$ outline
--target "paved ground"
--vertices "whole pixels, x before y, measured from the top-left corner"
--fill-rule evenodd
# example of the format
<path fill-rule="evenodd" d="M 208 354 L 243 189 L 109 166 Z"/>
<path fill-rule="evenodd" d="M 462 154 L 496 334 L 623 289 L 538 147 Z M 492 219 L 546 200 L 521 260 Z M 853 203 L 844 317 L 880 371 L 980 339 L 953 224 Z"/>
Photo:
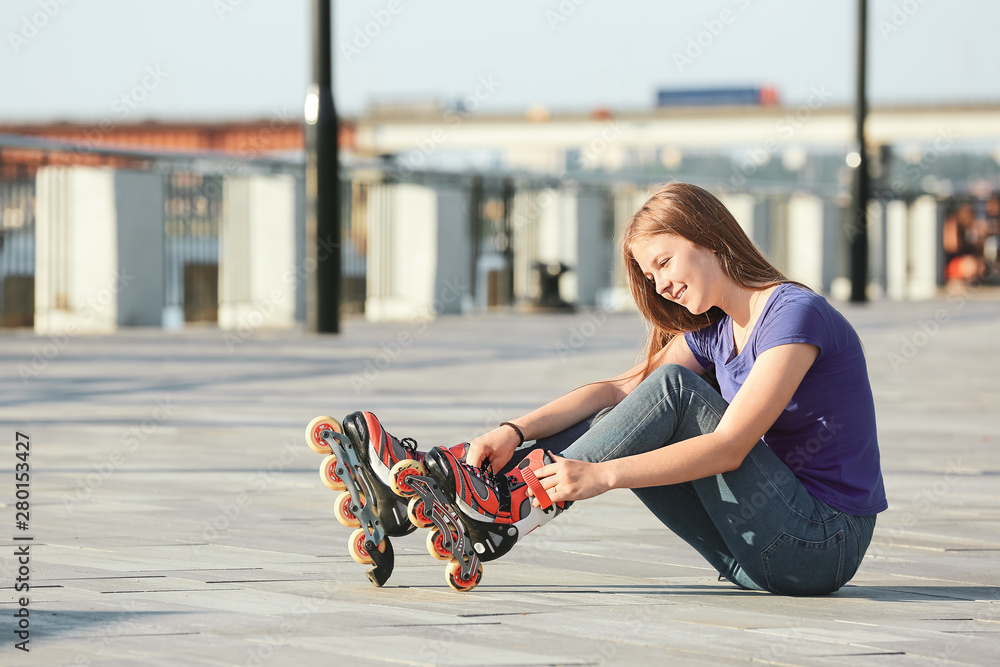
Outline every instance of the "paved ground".
<path fill-rule="evenodd" d="M 443 564 L 426 556 L 422 534 L 396 539 L 397 570 L 386 588 L 373 589 L 346 551 L 347 531 L 332 518 L 333 493 L 322 486 L 315 470 L 321 459 L 302 443 L 302 429 L 313 415 L 371 409 L 396 433 L 416 437 L 423 447 L 458 442 L 586 381 L 616 373 L 633 361 L 643 332 L 634 315 L 500 315 L 388 326 L 349 320 L 339 338 L 251 330 L 231 337 L 209 328 L 168 335 L 154 331 L 128 331 L 115 336 L 47 339 L 16 331 L 0 334 L 0 367 L 7 381 L 0 393 L 4 470 L 15 468 L 17 431 L 30 435 L 30 517 L 28 530 L 16 530 L 14 476 L 0 477 L 5 523 L 0 663 L 7 665 L 380 665 L 723 664 L 865 665 L 998 664 L 1000 629 L 998 592 L 1000 435 L 999 300 L 955 298 L 928 303 L 843 307 L 865 341 L 875 391 L 891 509 L 881 517 L 871 552 L 851 585 L 829 598 L 795 599 L 738 590 L 717 580 L 696 553 L 660 526 L 627 491 L 586 502 L 527 539 L 506 558 L 486 565 L 484 581 L 472 594 L 454 594 L 444 583 Z M 30 543 L 30 654 L 14 649 L 17 564 L 14 550 Z"/>

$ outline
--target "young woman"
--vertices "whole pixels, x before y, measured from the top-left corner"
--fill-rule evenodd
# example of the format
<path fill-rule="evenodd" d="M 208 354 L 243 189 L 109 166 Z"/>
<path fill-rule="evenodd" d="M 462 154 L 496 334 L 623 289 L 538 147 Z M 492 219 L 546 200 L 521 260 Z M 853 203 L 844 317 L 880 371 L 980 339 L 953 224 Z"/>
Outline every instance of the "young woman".
<path fill-rule="evenodd" d="M 617 377 L 581 387 L 470 442 L 465 463 L 477 467 L 487 460 L 498 470 L 534 448 L 562 454 L 533 471 L 553 504 L 590 498 L 614 488 L 629 488 L 671 530 L 696 549 L 722 576 L 738 586 L 792 595 L 818 595 L 836 591 L 854 575 L 872 538 L 876 514 L 887 508 L 877 443 L 874 404 L 861 343 L 851 325 L 822 297 L 785 277 L 764 258 L 721 202 L 707 191 L 691 184 L 669 183 L 654 194 L 630 221 L 622 244 L 631 292 L 651 330 L 644 362 Z M 710 369 L 716 372 L 721 396 L 700 376 Z M 518 450 L 525 440 L 539 441 Z"/>
<path fill-rule="evenodd" d="M 836 591 L 854 575 L 872 538 L 876 514 L 887 508 L 880 465 L 873 400 L 861 343 L 852 326 L 822 297 L 785 277 L 764 258 L 719 200 L 698 186 L 670 182 L 653 195 L 633 217 L 626 229 L 623 247 L 631 293 L 651 329 L 644 361 L 617 377 L 583 386 L 466 444 L 422 454 L 396 445 L 394 455 L 384 444 L 393 442 L 372 414 L 355 439 L 375 452 L 387 451 L 385 476 L 402 458 L 418 458 L 428 474 L 408 508 L 412 524 L 435 529 L 427 538 L 431 554 L 450 561 L 447 582 L 458 590 L 471 590 L 482 577 L 481 562 L 503 556 L 521 537 L 567 508 L 570 502 L 590 498 L 614 488 L 629 488 L 672 531 L 697 550 L 722 576 L 739 587 L 792 595 L 820 595 Z M 722 395 L 699 376 L 713 369 Z"/>

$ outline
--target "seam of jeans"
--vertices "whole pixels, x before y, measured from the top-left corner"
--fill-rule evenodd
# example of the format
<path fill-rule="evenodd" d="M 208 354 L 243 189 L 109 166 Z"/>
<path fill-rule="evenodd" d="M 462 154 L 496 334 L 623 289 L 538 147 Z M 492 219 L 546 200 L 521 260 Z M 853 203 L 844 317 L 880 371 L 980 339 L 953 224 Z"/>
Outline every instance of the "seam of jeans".
<path fill-rule="evenodd" d="M 769 485 L 774 489 L 775 495 L 781 499 L 791 512 L 812 524 L 821 524 L 826 522 L 817 521 L 813 518 L 802 514 L 798 509 L 793 506 L 765 471 L 762 465 L 758 462 L 751 449 L 747 456 L 758 469 L 762 478 L 766 480 Z M 810 493 L 810 498 L 815 499 Z M 768 446 L 764 442 L 764 447 Z M 794 473 L 791 473 L 794 478 Z"/>
<path fill-rule="evenodd" d="M 691 482 L 683 482 L 676 485 L 678 486 L 700 501 L 701 499 L 696 490 L 694 490 L 693 486 L 689 486 Z"/>
<path fill-rule="evenodd" d="M 857 523 L 852 515 L 843 512 L 843 515 L 850 526 L 855 536 L 859 563 L 860 565 L 860 558 L 862 553 L 861 544 L 861 534 Z"/>
<path fill-rule="evenodd" d="M 840 550 L 840 559 L 835 587 L 833 592 L 840 589 L 844 585 L 844 580 L 846 557 L 846 532 L 842 529 L 837 532 L 843 536 L 843 545 Z"/>

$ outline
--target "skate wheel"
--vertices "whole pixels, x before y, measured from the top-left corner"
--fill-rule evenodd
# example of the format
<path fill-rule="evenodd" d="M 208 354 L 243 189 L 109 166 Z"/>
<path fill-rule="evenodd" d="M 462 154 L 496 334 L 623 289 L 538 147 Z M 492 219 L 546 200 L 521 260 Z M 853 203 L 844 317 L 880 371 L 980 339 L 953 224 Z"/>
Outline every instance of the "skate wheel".
<path fill-rule="evenodd" d="M 321 479 L 326 486 L 332 490 L 339 491 L 344 491 L 347 487 L 341 478 L 336 474 L 337 458 L 335 454 L 329 454 L 322 462 L 319 470 Z"/>
<path fill-rule="evenodd" d="M 357 516 L 351 511 L 352 501 L 350 492 L 344 491 L 337 499 L 335 507 L 335 514 L 338 521 L 344 526 L 354 528 L 360 527 L 361 523 Z M 364 503 L 363 495 L 360 502 Z"/>
<path fill-rule="evenodd" d="M 431 556 L 439 560 L 453 560 L 452 552 L 445 546 L 443 538 L 443 533 L 435 526 L 429 532 L 426 539 L 427 550 Z"/>
<path fill-rule="evenodd" d="M 425 510 L 423 499 L 417 496 L 410 499 L 407 508 L 407 514 L 412 524 L 419 528 L 427 528 L 434 525 L 430 516 Z"/>
<path fill-rule="evenodd" d="M 320 454 L 331 454 L 331 447 L 324 441 L 320 435 L 323 430 L 330 430 L 343 435 L 343 429 L 340 423 L 334 418 L 327 416 L 320 416 L 313 419 L 306 428 L 305 435 L 306 442 L 311 449 Z"/>
<path fill-rule="evenodd" d="M 413 459 L 403 459 L 394 464 L 390 471 L 391 488 L 394 493 L 402 497 L 409 497 L 415 495 L 416 491 L 411 485 L 406 482 L 407 478 L 413 475 L 423 476 L 426 475 L 426 471 L 422 463 Z"/>
<path fill-rule="evenodd" d="M 466 592 L 471 590 L 477 586 L 480 582 L 482 577 L 483 571 L 482 563 L 479 563 L 471 578 L 467 580 L 462 578 L 461 571 L 461 563 L 456 559 L 452 559 L 446 567 L 446 579 L 449 586 L 453 589 L 459 592 Z"/>
<path fill-rule="evenodd" d="M 349 539 L 348 545 L 350 554 L 355 561 L 361 564 L 373 564 L 373 561 L 365 545 L 368 538 L 366 532 L 362 527 L 354 531 Z M 378 550 L 384 553 L 386 550 L 386 541 L 384 538 L 378 546 Z"/>

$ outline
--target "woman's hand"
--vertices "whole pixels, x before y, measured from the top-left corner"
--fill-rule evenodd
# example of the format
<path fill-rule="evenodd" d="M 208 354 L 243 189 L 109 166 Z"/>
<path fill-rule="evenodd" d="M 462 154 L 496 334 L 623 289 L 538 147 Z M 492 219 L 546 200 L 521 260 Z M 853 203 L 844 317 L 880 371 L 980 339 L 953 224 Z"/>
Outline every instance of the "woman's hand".
<path fill-rule="evenodd" d="M 592 463 L 551 455 L 554 462 L 535 470 L 535 474 L 553 502 L 561 502 L 587 499 L 601 494 L 614 487 L 610 474 L 609 467 L 602 463 Z M 532 506 L 539 506 L 537 499 L 532 499 Z"/>
<path fill-rule="evenodd" d="M 520 441 L 518 434 L 508 426 L 501 426 L 471 441 L 466 456 L 466 463 L 480 468 L 483 461 L 488 458 L 494 471 L 500 471 L 510 460 Z"/>

